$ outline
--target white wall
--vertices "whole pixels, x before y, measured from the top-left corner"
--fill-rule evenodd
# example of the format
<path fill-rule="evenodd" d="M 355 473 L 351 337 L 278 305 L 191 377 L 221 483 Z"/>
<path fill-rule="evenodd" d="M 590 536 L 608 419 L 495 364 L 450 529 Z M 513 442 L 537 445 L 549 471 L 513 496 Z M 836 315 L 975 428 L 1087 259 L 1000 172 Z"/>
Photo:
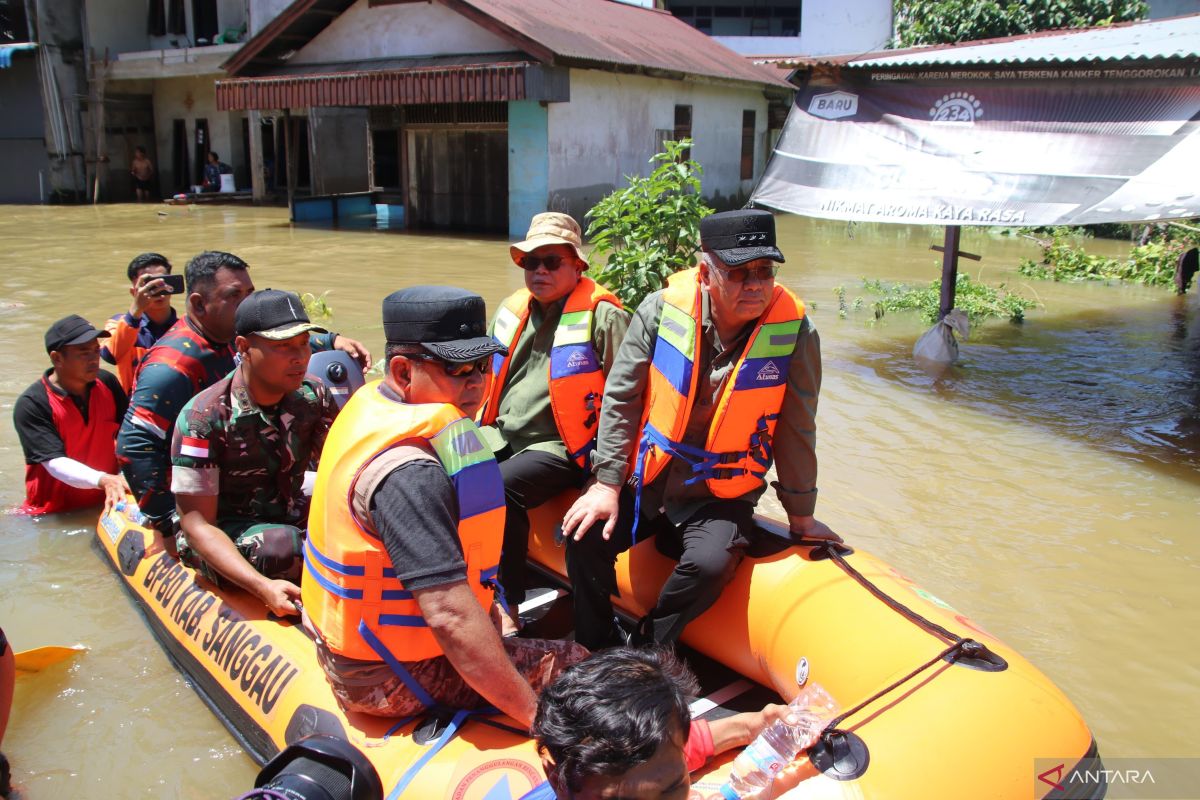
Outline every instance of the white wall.
<path fill-rule="evenodd" d="M 800 35 L 796 37 L 722 35 L 718 20 L 714 19 L 713 38 L 734 51 L 747 56 L 810 56 L 865 53 L 885 48 L 892 35 L 892 0 L 812 0 L 803 4 Z M 1200 0 L 1157 0 L 1161 2 L 1191 2 L 1200 4 Z"/>
<path fill-rule="evenodd" d="M 1190 14 L 1200 13 L 1200 0 L 1149 0 L 1149 6 L 1148 19 L 1159 19 Z"/>
<path fill-rule="evenodd" d="M 147 33 L 148 11 L 148 0 L 86 0 L 89 46 L 96 51 L 97 58 L 102 58 L 106 47 L 112 55 L 125 52 L 136 52 L 194 45 L 192 0 L 184 0 L 184 17 L 187 29 L 187 34 L 169 34 L 165 36 L 151 36 Z M 219 33 L 238 27 L 246 22 L 247 0 L 217 0 Z M 162 4 L 168 0 L 153 0 Z"/>
<path fill-rule="evenodd" d="M 245 0 L 248 4 L 249 15 L 248 32 L 249 36 L 254 36 L 282 11 L 291 5 L 292 0 Z"/>
<path fill-rule="evenodd" d="M 172 138 L 175 119 L 186 119 L 189 166 L 195 163 L 195 120 L 207 119 L 209 134 L 209 149 L 219 153 L 221 160 L 233 166 L 236 174 L 245 174 L 241 140 L 242 134 L 241 121 L 243 114 L 239 112 L 221 112 L 216 109 L 214 78 L 210 75 L 185 78 L 170 78 L 153 81 L 153 90 L 156 144 L 158 161 L 155 165 L 161 177 L 161 187 L 164 193 L 171 189 L 174 176 L 170 175 L 173 161 Z"/>
<path fill-rule="evenodd" d="M 755 180 L 740 180 L 742 110 L 756 111 L 755 179 L 762 173 L 766 158 L 767 103 L 761 86 L 730 87 L 587 70 L 571 70 L 571 102 L 548 104 L 549 145 L 549 191 L 551 208 L 571 213 L 579 219 L 597 200 L 624 183 L 625 174 L 646 174 L 652 169 L 648 161 L 655 151 L 655 130 L 673 130 L 675 104 L 692 105 L 693 157 L 703 166 L 702 193 L 722 209 L 745 200 Z"/>
<path fill-rule="evenodd" d="M 368 0 L 359 0 L 291 58 L 289 63 L 313 64 L 374 59 L 449 54 L 488 53 L 513 51 L 513 45 L 438 3 L 422 3 L 368 7 Z"/>

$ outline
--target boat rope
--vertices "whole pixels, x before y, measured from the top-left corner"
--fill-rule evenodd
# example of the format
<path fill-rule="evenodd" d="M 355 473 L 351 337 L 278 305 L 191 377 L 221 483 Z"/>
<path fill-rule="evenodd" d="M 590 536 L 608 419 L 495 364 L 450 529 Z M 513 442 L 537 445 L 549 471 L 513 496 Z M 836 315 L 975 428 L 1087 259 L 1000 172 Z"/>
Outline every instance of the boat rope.
<path fill-rule="evenodd" d="M 961 641 L 948 647 L 931 659 L 896 681 L 863 700 L 853 707 L 833 719 L 824 727 L 822 735 L 833 732 L 843 721 L 915 677 L 939 662 L 955 653 L 962 645 Z"/>

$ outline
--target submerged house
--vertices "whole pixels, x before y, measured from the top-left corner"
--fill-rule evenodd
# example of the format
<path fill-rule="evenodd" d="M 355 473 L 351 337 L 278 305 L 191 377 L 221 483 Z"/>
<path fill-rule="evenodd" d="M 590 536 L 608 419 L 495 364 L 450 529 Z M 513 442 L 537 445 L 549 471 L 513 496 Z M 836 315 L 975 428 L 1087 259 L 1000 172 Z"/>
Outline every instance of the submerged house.
<path fill-rule="evenodd" d="M 295 0 L 223 64 L 230 77 L 217 81 L 216 102 L 222 112 L 249 112 L 251 131 L 283 129 L 283 160 L 273 167 L 295 177 L 287 184 L 317 195 L 373 191 L 394 207 L 402 206 L 406 227 L 523 233 L 531 215 L 550 208 L 579 217 L 630 174 L 644 174 L 664 139 L 693 137 L 693 156 L 704 166 L 703 193 L 716 208 L 743 204 L 766 162 L 772 134 L 781 128 L 794 91 L 775 69 L 754 65 L 668 12 L 605 0 Z M 251 180 L 260 195 L 269 171 L 269 141 L 250 138 Z"/>

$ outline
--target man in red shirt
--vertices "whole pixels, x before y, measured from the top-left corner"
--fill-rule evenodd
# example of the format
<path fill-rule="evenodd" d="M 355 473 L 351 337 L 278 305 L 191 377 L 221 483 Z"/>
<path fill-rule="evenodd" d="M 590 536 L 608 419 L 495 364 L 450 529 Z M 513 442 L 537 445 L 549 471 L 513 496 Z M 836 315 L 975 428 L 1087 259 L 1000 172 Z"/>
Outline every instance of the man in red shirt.
<path fill-rule="evenodd" d="M 14 408 L 14 424 L 26 458 L 26 499 L 19 511 L 28 515 L 67 511 L 104 503 L 106 509 L 124 498 L 129 488 L 117 469 L 114 440 L 128 401 L 115 376 L 100 370 L 100 338 L 109 336 L 75 314 L 55 322 L 45 334 L 45 345 L 53 366 L 18 398 Z"/>

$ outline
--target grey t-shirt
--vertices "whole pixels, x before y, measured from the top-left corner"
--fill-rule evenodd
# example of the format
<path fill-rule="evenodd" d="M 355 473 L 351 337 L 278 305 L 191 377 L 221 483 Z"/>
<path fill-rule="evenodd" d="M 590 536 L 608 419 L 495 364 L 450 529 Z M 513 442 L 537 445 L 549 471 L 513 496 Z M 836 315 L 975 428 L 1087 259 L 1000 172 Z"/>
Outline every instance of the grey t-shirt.
<path fill-rule="evenodd" d="M 432 459 L 420 458 L 402 464 L 383 479 L 370 499 L 371 522 L 379 533 L 399 580 L 406 590 L 418 590 L 466 580 L 466 564 L 458 532 L 458 500 L 453 484 L 440 463 Z"/>

